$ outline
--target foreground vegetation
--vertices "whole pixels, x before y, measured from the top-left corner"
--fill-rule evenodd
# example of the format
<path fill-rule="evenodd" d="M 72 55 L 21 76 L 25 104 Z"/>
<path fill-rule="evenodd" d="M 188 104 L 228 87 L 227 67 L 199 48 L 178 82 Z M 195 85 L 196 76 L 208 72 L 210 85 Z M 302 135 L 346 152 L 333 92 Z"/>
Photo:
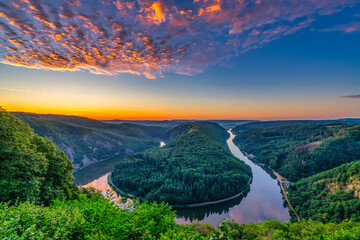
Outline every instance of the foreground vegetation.
<path fill-rule="evenodd" d="M 186 239 L 197 238 L 198 234 L 190 229 L 189 227 L 177 225 L 174 220 L 175 214 L 167 205 L 152 203 L 153 204 L 144 203 L 140 204 L 136 203 L 128 208 L 121 208 L 109 200 L 104 198 L 100 193 L 85 191 L 85 193 L 79 195 L 77 199 L 64 201 L 57 200 L 51 205 L 47 207 L 32 204 L 28 202 L 20 203 L 11 206 L 6 203 L 0 203 L 0 239 L 156 239 L 160 238 L 167 239 Z"/>
<path fill-rule="evenodd" d="M 143 200 L 162 202 L 163 201 L 173 205 L 182 205 L 212 201 L 230 197 L 248 189 L 248 182 L 251 176 L 251 169 L 232 155 L 226 144 L 225 139 L 228 135 L 225 129 L 214 123 L 188 123 L 179 126 L 174 129 L 172 133 L 168 133 L 170 139 L 176 138 L 163 148 L 147 151 L 129 156 L 117 164 L 111 176 L 112 183 L 122 191 L 135 196 Z"/>
<path fill-rule="evenodd" d="M 27 200 L 36 203 L 50 204 L 52 200 L 57 198 L 62 199 L 72 197 L 72 192 L 77 189 L 73 181 L 72 173 L 73 167 L 71 163 L 63 152 L 48 139 L 35 135 L 29 126 L 0 108 L 0 201 L 5 202 L 25 201 Z"/>
<path fill-rule="evenodd" d="M 331 169 L 345 163 L 351 162 L 360 159 L 360 125 L 337 125 L 306 125 L 286 126 L 270 128 L 253 129 L 242 132 L 234 139 L 235 144 L 243 151 L 255 156 L 251 159 L 255 162 L 264 164 L 270 167 L 291 181 L 296 181 L 302 178 L 310 176 L 323 171 Z"/>
<path fill-rule="evenodd" d="M 119 157 L 159 146 L 159 137 L 168 129 L 159 127 L 143 126 L 132 124 L 111 124 L 82 117 L 57 115 L 47 115 L 27 113 L 13 113 L 14 115 L 30 125 L 38 135 L 50 138 L 61 150 L 65 152 L 68 157 L 73 163 L 75 169 L 81 168 L 99 161 L 115 157 Z"/>
<path fill-rule="evenodd" d="M 271 220 L 256 224 L 236 224 L 235 222 L 223 221 L 219 227 L 215 228 L 208 224 L 195 223 L 188 225 L 177 225 L 174 220 L 175 214 L 167 205 L 163 204 L 136 203 L 128 208 L 120 208 L 112 202 L 103 198 L 100 194 L 92 193 L 81 194 L 77 200 L 56 201 L 50 206 L 46 207 L 32 204 L 27 202 L 15 204 L 11 206 L 5 203 L 0 203 L 0 239 L 108 239 L 187 239 L 210 239 L 214 240 L 227 239 L 309 239 L 360 239 L 360 223 L 346 221 L 339 224 L 331 223 L 325 224 L 312 221 L 303 221 L 298 223 L 280 222 L 276 220 Z"/>
<path fill-rule="evenodd" d="M 301 180 L 297 182 L 290 187 L 288 196 L 289 200 L 301 218 L 310 219 L 323 222 L 334 222 L 338 223 L 346 219 L 350 219 L 354 221 L 360 222 L 360 160 L 355 162 L 344 164 L 339 167 L 329 170 Z"/>

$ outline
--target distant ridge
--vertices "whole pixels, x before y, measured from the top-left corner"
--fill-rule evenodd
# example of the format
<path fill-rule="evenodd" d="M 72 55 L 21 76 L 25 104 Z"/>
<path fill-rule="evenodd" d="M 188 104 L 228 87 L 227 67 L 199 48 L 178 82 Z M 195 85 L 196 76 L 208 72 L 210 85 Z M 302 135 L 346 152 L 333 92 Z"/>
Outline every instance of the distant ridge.
<path fill-rule="evenodd" d="M 173 127 L 174 127 L 184 123 L 201 122 L 213 122 L 218 124 L 222 126 L 223 127 L 234 127 L 238 125 L 244 124 L 252 122 L 259 122 L 259 120 L 194 120 L 196 119 L 188 120 L 184 119 L 164 120 L 122 120 L 117 119 L 113 120 L 101 120 L 102 122 L 107 123 L 116 124 L 129 123 L 142 125 L 149 126 Z"/>
<path fill-rule="evenodd" d="M 243 131 L 249 130 L 250 129 L 267 128 L 285 126 L 297 125 L 310 124 L 326 125 L 331 124 L 347 124 L 351 125 L 360 123 L 360 118 L 341 118 L 340 119 L 336 119 L 314 120 L 286 120 L 264 121 L 254 121 L 239 125 L 232 129 L 232 130 L 236 135 Z"/>

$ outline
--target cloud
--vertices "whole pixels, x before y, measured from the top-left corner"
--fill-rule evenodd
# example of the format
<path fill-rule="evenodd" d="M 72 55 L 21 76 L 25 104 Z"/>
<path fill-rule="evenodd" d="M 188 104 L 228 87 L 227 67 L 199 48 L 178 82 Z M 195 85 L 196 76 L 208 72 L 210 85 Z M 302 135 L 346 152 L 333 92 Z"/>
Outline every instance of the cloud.
<path fill-rule="evenodd" d="M 29 93 L 30 91 L 29 90 L 21 89 L 7 88 L 0 87 L 0 90 L 7 91 L 15 92 L 24 93 Z"/>
<path fill-rule="evenodd" d="M 167 72 L 190 75 L 200 73 L 209 66 L 223 62 L 247 51 L 261 47 L 269 42 L 308 28 L 319 16 L 337 13 L 345 8 L 354 6 L 359 0 L 255 0 L 251 1 L 237 0 L 197 0 L 184 2 L 169 0 L 138 0 L 134 1 L 114 0 L 89 1 L 85 0 L 16 0 L 8 1 L 0 0 L 0 63 L 31 68 L 62 71 L 76 71 L 87 70 L 95 74 L 115 75 L 119 73 L 130 73 L 151 78 L 161 77 Z"/>
<path fill-rule="evenodd" d="M 360 30 L 360 22 L 352 22 L 348 24 L 343 24 L 335 26 L 331 28 L 322 29 L 321 31 L 323 32 L 327 32 L 338 31 L 346 33 L 359 32 Z"/>
<path fill-rule="evenodd" d="M 348 95 L 346 96 L 341 96 L 341 98 L 354 98 L 355 99 L 360 98 L 360 95 Z"/>

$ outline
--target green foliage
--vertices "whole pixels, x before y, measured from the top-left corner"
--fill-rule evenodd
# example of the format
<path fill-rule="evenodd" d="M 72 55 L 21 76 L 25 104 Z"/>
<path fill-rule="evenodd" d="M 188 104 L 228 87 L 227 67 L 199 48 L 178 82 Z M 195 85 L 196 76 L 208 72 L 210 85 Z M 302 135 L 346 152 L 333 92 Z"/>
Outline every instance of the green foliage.
<path fill-rule="evenodd" d="M 358 222 L 360 221 L 360 161 L 350 163 L 341 165 L 341 166 L 312 176 L 301 180 L 297 182 L 290 187 L 288 196 L 289 200 L 301 218 L 310 219 L 323 222 L 336 222 L 338 223 L 346 219 Z"/>
<path fill-rule="evenodd" d="M 100 195 L 88 192 L 79 196 L 79 199 L 69 201 L 55 201 L 50 207 L 38 206 L 34 205 L 28 202 L 20 203 L 10 206 L 5 203 L 0 203 L 0 239 L 161 239 L 200 239 L 200 235 L 189 228 L 189 227 L 177 225 L 174 220 L 175 214 L 167 204 L 146 203 L 130 205 L 128 208 L 120 208 L 113 202 L 104 198 Z"/>
<path fill-rule="evenodd" d="M 234 139 L 235 144 L 239 146 L 242 151 L 256 155 L 252 160 L 258 163 L 262 163 L 269 166 L 282 175 L 292 181 L 296 181 L 301 178 L 310 176 L 319 172 L 333 168 L 345 163 L 354 161 L 360 159 L 360 125 L 346 126 L 348 125 L 297 125 L 295 126 L 288 126 L 258 129 L 253 129 L 242 132 Z"/>
<path fill-rule="evenodd" d="M 200 123 L 188 123 L 175 128 L 176 134 L 169 134 L 172 136 L 177 136 L 177 138 L 164 147 L 159 149 L 146 151 L 142 153 L 138 153 L 128 157 L 117 164 L 114 171 L 111 175 L 111 180 L 116 187 L 127 193 L 144 200 L 161 202 L 164 201 L 172 205 L 181 205 L 218 200 L 230 197 L 248 189 L 248 182 L 251 175 L 251 169 L 232 155 L 227 146 L 224 137 L 227 136 L 226 130 L 213 123 L 209 124 L 213 128 L 207 128 L 208 124 Z"/>
<path fill-rule="evenodd" d="M 26 113 L 11 113 L 30 125 L 36 133 L 42 136 L 51 138 L 58 147 L 65 152 L 74 165 L 75 170 L 101 160 L 117 157 L 159 146 L 159 138 L 167 129 L 167 128 L 143 126 L 132 124 L 110 124 L 99 121 L 81 117 L 57 115 L 45 115 Z"/>
<path fill-rule="evenodd" d="M 229 137 L 228 131 L 224 131 L 224 128 L 220 127 L 217 123 L 211 122 L 201 121 L 197 121 L 199 122 L 193 123 L 181 124 L 165 132 L 162 136 L 162 138 L 168 142 L 170 142 L 183 135 L 188 133 L 188 131 L 196 125 L 200 125 L 211 131 L 214 134 L 225 139 Z"/>
<path fill-rule="evenodd" d="M 281 223 L 277 220 L 270 220 L 256 224 L 253 223 L 240 225 L 234 222 L 227 221 L 223 221 L 219 227 L 210 231 L 203 231 L 197 227 L 193 228 L 200 232 L 203 236 L 212 240 L 233 239 L 247 239 L 245 240 L 255 239 L 294 240 L 311 240 L 336 239 L 340 240 L 344 239 L 355 240 L 360 239 L 360 223 L 349 222 L 345 221 L 339 224 L 331 223 L 325 224 L 308 220 L 310 221 L 303 221 L 294 223 L 286 222 Z M 212 226 L 206 226 L 207 230 Z"/>
<path fill-rule="evenodd" d="M 40 137 L 34 134 L 28 125 L 24 123 L 1 108 L 0 109 L 0 201 L 9 201 L 13 203 L 17 200 L 48 204 L 54 199 L 59 198 L 71 198 L 73 193 L 77 189 L 73 181 L 72 172 L 73 168 L 71 163 L 64 153 L 48 139 Z"/>
<path fill-rule="evenodd" d="M 309 240 L 318 239 L 352 239 L 356 240 L 360 238 L 360 223 L 345 221 L 339 224 L 333 223 L 324 224 L 310 220 L 293 223 L 285 222 L 281 223 L 277 220 L 270 220 L 256 224 L 239 224 L 224 220 L 219 227 L 215 228 L 209 224 L 193 223 L 189 225 L 177 225 L 174 220 L 175 215 L 167 204 L 145 203 L 136 203 L 125 208 L 120 208 L 114 203 L 94 193 L 81 194 L 78 200 L 56 201 L 52 205 L 47 207 L 34 205 L 27 202 L 10 206 L 5 203 L 0 203 L 0 239 L 128 239 L 187 239 L 210 239 L 214 240 L 233 239 L 305 239 Z"/>

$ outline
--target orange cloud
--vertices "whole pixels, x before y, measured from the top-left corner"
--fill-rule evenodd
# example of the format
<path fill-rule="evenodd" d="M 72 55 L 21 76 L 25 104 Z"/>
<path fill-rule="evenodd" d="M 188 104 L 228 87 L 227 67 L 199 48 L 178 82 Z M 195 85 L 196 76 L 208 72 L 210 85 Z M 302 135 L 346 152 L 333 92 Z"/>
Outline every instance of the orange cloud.
<path fill-rule="evenodd" d="M 358 0 L 304 0 L 301 5 L 295 0 L 263 1 L 225 0 L 198 0 L 184 4 L 176 4 L 168 0 L 137 0 L 133 1 L 121 0 L 102 0 L 95 3 L 84 0 L 60 0 L 56 1 L 44 0 L 13 0 L 0 4 L 0 61 L 5 64 L 42 69 L 78 71 L 85 69 L 93 73 L 113 75 L 120 73 L 130 73 L 151 78 L 161 77 L 165 72 L 173 72 L 190 75 L 201 72 L 210 65 L 215 64 L 252 49 L 260 47 L 268 42 L 307 28 L 314 21 L 317 14 L 332 14 L 355 4 Z M 358 25 L 354 24 L 350 26 L 341 26 L 337 28 L 348 32 L 357 31 Z"/>
<path fill-rule="evenodd" d="M 151 4 L 150 2 L 146 2 L 143 6 L 140 12 L 144 13 L 143 19 L 144 23 L 157 24 L 158 24 L 162 23 L 166 21 L 166 15 L 164 11 L 164 8 L 163 4 L 159 1 Z"/>
<path fill-rule="evenodd" d="M 199 8 L 199 12 L 198 15 L 201 16 L 205 14 L 215 14 L 217 12 L 221 10 L 221 0 L 215 0 L 211 5 L 203 8 Z"/>

